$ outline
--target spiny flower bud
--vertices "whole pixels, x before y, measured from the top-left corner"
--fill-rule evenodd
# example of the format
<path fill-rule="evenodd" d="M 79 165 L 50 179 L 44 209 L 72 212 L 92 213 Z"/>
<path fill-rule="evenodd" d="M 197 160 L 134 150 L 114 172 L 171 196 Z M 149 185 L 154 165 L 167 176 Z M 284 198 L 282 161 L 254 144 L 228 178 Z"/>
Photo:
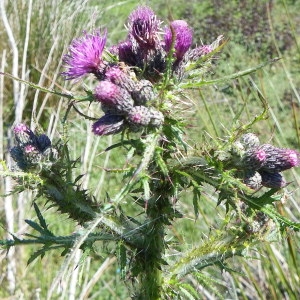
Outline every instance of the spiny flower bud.
<path fill-rule="evenodd" d="M 250 188 L 254 190 L 255 190 L 259 189 L 262 185 L 262 179 L 261 174 L 255 171 L 247 171 L 245 175 L 244 180 L 243 180 L 246 185 Z"/>
<path fill-rule="evenodd" d="M 44 134 L 42 134 L 37 137 L 37 141 L 36 141 L 38 149 L 42 152 L 43 152 L 47 149 L 51 147 L 51 142 L 48 136 Z"/>
<path fill-rule="evenodd" d="M 131 93 L 132 98 L 133 98 L 136 105 L 144 105 L 149 101 L 153 100 L 156 96 L 153 85 L 152 84 L 149 80 L 145 80 L 143 79 L 136 83 L 136 84 L 132 92 Z"/>
<path fill-rule="evenodd" d="M 119 132 L 125 128 L 124 122 L 124 118 L 119 115 L 115 115 L 107 114 L 103 116 L 97 121 L 92 125 L 92 132 L 97 135 L 103 136 L 104 135 L 108 135 L 115 134 Z"/>
<path fill-rule="evenodd" d="M 106 81 L 100 81 L 95 90 L 95 98 L 103 104 L 116 109 L 121 113 L 126 113 L 128 112 L 132 109 L 134 102 L 130 95 L 128 91 L 124 89 L 109 81 L 105 80 Z"/>
<path fill-rule="evenodd" d="M 265 164 L 267 156 L 266 152 L 262 148 L 258 147 L 259 148 L 252 148 L 245 153 L 242 159 L 242 164 L 243 168 L 251 170 L 257 170 L 259 169 Z"/>
<path fill-rule="evenodd" d="M 265 171 L 269 173 L 278 173 L 296 166 L 299 166 L 300 162 L 300 153 L 294 150 L 290 149 L 285 149 L 277 148 L 269 144 L 265 144 L 260 147 L 260 149 L 266 153 L 266 159 L 264 164 L 260 170 Z"/>
<path fill-rule="evenodd" d="M 213 51 L 213 47 L 210 45 L 203 45 L 189 51 L 188 52 L 186 56 L 187 61 L 188 60 L 195 61 L 199 59 L 199 58 L 208 54 Z"/>
<path fill-rule="evenodd" d="M 269 188 L 273 188 L 278 189 L 283 187 L 286 186 L 286 182 L 282 175 L 279 173 L 270 173 L 262 171 L 259 171 L 262 179 L 262 185 Z"/>
<path fill-rule="evenodd" d="M 51 147 L 51 142 L 49 138 L 44 133 L 38 136 L 33 133 L 27 126 L 23 124 L 18 124 L 14 129 L 15 136 L 17 141 L 18 145 L 10 150 L 10 153 L 13 159 L 16 163 L 19 169 L 25 171 L 37 165 L 39 165 L 42 169 L 51 167 L 58 159 L 58 154 L 57 150 Z"/>
<path fill-rule="evenodd" d="M 28 144 L 36 144 L 37 137 L 35 135 L 30 129 L 27 125 L 20 123 L 15 126 L 13 130 L 15 137 L 16 140 L 19 145 L 20 146 L 24 146 Z"/>
<path fill-rule="evenodd" d="M 10 154 L 12 158 L 16 163 L 19 169 L 24 170 L 26 170 L 27 166 L 27 162 L 26 162 L 22 148 L 18 146 L 16 146 L 10 149 Z"/>
<path fill-rule="evenodd" d="M 151 120 L 151 114 L 150 109 L 144 106 L 136 106 L 131 109 L 132 110 L 128 113 L 127 120 L 132 124 L 142 126 L 148 126 Z"/>
<path fill-rule="evenodd" d="M 248 150 L 252 148 L 258 147 L 260 144 L 259 138 L 254 134 L 252 133 L 248 133 L 241 136 L 240 141 L 243 146 L 245 150 Z"/>
<path fill-rule="evenodd" d="M 24 155 L 25 159 L 28 163 L 32 165 L 36 164 L 41 161 L 42 156 L 41 152 L 35 146 L 31 145 L 26 145 L 23 150 Z"/>

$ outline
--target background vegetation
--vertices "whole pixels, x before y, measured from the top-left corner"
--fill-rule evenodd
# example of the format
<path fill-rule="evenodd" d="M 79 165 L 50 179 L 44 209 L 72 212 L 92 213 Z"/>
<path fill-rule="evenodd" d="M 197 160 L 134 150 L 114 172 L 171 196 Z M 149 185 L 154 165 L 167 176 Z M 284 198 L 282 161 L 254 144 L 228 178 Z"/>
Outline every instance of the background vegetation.
<path fill-rule="evenodd" d="M 213 79 L 255 66 L 272 58 L 281 57 L 279 61 L 266 67 L 252 75 L 194 91 L 191 95 L 197 109 L 188 115 L 191 130 L 190 143 L 198 149 L 204 149 L 227 136 L 232 129 L 249 121 L 261 111 L 260 97 L 265 98 L 269 105 L 269 119 L 255 124 L 253 129 L 263 142 L 270 142 L 281 147 L 290 147 L 300 150 L 300 108 L 299 85 L 300 51 L 299 44 L 300 0 L 252 1 L 188 1 L 179 0 L 173 1 L 154 0 L 147 2 L 162 19 L 185 19 L 194 29 L 194 44 L 210 44 L 219 34 L 224 34 L 228 42 L 223 51 L 215 61 L 210 71 Z M 47 87 L 76 91 L 77 86 L 68 84 L 60 77 L 61 67 L 61 58 L 72 39 L 80 35 L 82 31 L 100 27 L 108 29 L 108 45 L 125 38 L 124 24 L 129 14 L 140 2 L 134 1 L 55 0 L 49 1 L 16 0 L 1 2 L 0 45 L 0 62 L 2 71 Z M 98 256 L 84 260 L 79 250 L 69 260 L 55 251 L 27 266 L 27 261 L 37 247 L 11 249 L 0 254 L 0 299 L 12 295 L 12 299 L 45 299 L 50 291 L 51 299 L 129 299 L 129 295 L 121 282 L 119 268 L 114 257 L 103 254 L 114 250 L 111 244 L 104 249 L 99 243 Z M 212 281 L 199 284 L 199 293 L 203 299 L 214 299 L 219 297 L 209 288 L 216 284 L 220 293 L 231 299 L 296 299 L 300 297 L 299 261 L 299 233 L 284 232 L 283 239 L 275 235 L 271 242 L 262 239 L 255 249 L 249 249 L 248 260 L 234 257 L 225 265 L 207 270 L 213 277 Z M 38 125 L 51 137 L 62 135 L 61 116 L 67 105 L 64 99 L 37 91 L 1 75 L 0 80 L 0 135 L 4 137 L 0 142 L 0 159 L 7 158 L 7 152 L 11 144 L 11 127 L 17 120 Z M 127 154 L 102 153 L 116 137 L 98 138 L 90 133 L 91 123 L 74 114 L 72 122 L 69 126 L 69 137 L 73 158 L 82 160 L 78 174 L 84 174 L 82 185 L 89 188 L 98 200 L 105 197 L 106 191 L 115 194 L 121 180 L 116 173 L 107 173 L 104 169 L 124 167 Z M 192 195 L 186 193 L 180 203 L 184 217 L 170 226 L 170 237 L 175 236 L 188 249 L 202 240 L 223 221 L 225 208 L 221 206 L 216 207 L 217 197 L 207 197 L 211 192 L 203 193 L 198 220 L 190 209 Z M 3 197 L 0 203 L 0 237 L 4 238 L 10 232 L 20 235 L 31 232 L 24 220 L 32 217 L 31 196 L 29 192 L 18 196 Z M 300 170 L 296 169 L 285 174 L 290 184 L 285 190 L 286 202 L 278 205 L 278 211 L 295 221 L 299 219 L 300 213 L 299 200 Z M 43 212 L 54 233 L 64 235 L 75 230 L 74 224 L 63 215 L 55 214 L 45 207 Z M 9 178 L 1 179 L 1 195 L 7 194 L 13 185 Z M 98 111 L 92 106 L 82 108 L 88 114 L 97 116 Z M 61 278 L 63 264 L 69 271 Z"/>

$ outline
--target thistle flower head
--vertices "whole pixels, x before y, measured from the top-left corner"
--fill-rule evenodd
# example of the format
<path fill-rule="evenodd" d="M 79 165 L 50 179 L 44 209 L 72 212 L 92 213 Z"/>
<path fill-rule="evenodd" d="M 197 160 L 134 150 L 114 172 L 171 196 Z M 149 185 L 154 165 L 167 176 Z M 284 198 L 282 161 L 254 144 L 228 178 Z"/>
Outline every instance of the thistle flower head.
<path fill-rule="evenodd" d="M 35 135 L 27 125 L 20 123 L 15 126 L 13 130 L 15 137 L 16 140 L 19 145 L 22 146 L 29 144 L 36 144 L 36 140 L 37 138 Z"/>
<path fill-rule="evenodd" d="M 98 101 L 107 106 L 113 108 L 117 110 L 121 113 L 127 113 L 133 106 L 134 102 L 129 93 L 126 89 L 124 89 L 109 81 L 105 80 L 104 81 L 100 81 L 95 90 L 95 96 Z"/>
<path fill-rule="evenodd" d="M 18 146 L 16 146 L 10 149 L 10 154 L 12 158 L 15 162 L 17 166 L 20 170 L 26 170 L 28 163 L 26 161 L 22 148 Z"/>
<path fill-rule="evenodd" d="M 149 125 L 151 118 L 150 110 L 147 107 L 143 106 L 136 106 L 132 108 L 127 117 L 128 122 L 135 125 L 145 126 Z"/>
<path fill-rule="evenodd" d="M 83 76 L 89 73 L 92 73 L 99 77 L 103 72 L 103 64 L 102 55 L 103 51 L 106 41 L 106 30 L 102 35 L 99 29 L 92 34 L 85 34 L 82 38 L 74 39 L 69 47 L 69 53 L 65 55 L 63 59 L 65 66 L 68 70 L 61 74 L 68 80 L 73 79 L 78 79 Z"/>
<path fill-rule="evenodd" d="M 265 144 L 261 146 L 261 148 L 267 154 L 266 159 L 266 161 L 262 168 L 262 170 L 267 172 L 270 173 L 278 173 L 296 166 L 300 166 L 300 154 L 298 151 L 290 149 L 278 148 L 268 144 Z"/>
<path fill-rule="evenodd" d="M 141 79 L 143 80 L 138 81 L 134 87 L 134 88 L 131 93 L 132 98 L 133 98 L 136 105 L 144 105 L 148 102 L 152 100 L 156 97 L 156 92 L 155 94 L 154 88 L 152 84 L 149 80 Z"/>
<path fill-rule="evenodd" d="M 130 14 L 129 19 L 128 27 L 129 31 L 129 37 L 139 45 L 143 49 L 155 49 L 156 45 L 159 40 L 158 35 L 160 28 L 161 21 L 159 21 L 153 11 L 149 7 L 145 6 L 140 6 Z"/>
<path fill-rule="evenodd" d="M 200 46 L 191 50 L 187 53 L 187 56 L 188 60 L 196 61 L 197 60 L 201 57 L 206 55 L 213 51 L 213 47 L 210 45 L 203 45 L 201 46 Z"/>
<path fill-rule="evenodd" d="M 136 106 L 128 113 L 127 120 L 134 130 L 135 129 L 139 129 L 139 127 L 144 127 L 149 126 L 158 127 L 162 125 L 164 121 L 164 117 L 162 113 L 152 107 L 140 106 Z"/>
<path fill-rule="evenodd" d="M 129 40 L 127 40 L 122 42 L 117 45 L 119 60 L 124 62 L 129 65 L 133 66 L 137 65 L 138 61 L 139 61 L 137 53 L 134 51 L 132 42 Z"/>
<path fill-rule="evenodd" d="M 258 147 L 260 144 L 259 138 L 254 134 L 252 133 L 248 133 L 241 136 L 240 141 L 243 146 L 245 150 L 248 150 L 255 147 Z"/>
<path fill-rule="evenodd" d="M 251 148 L 250 150 L 246 151 L 243 157 L 242 162 L 243 168 L 251 170 L 257 170 L 261 168 L 265 163 L 267 156 L 266 152 L 262 148 L 258 147 L 259 148 Z"/>
<path fill-rule="evenodd" d="M 224 37 L 222 36 L 224 35 L 221 35 L 217 37 L 217 38 L 214 42 L 210 44 L 202 45 L 198 47 L 188 51 L 188 52 L 185 57 L 185 60 L 188 61 L 196 61 L 203 57 L 207 55 L 218 48 L 220 45 Z"/>
<path fill-rule="evenodd" d="M 92 125 L 92 131 L 95 135 L 99 135 L 101 136 L 106 135 L 115 134 L 119 132 L 123 129 L 125 128 L 124 123 L 124 118 L 119 115 L 115 115 L 107 114 L 103 116 L 97 121 Z"/>
<path fill-rule="evenodd" d="M 24 146 L 24 150 L 23 148 L 24 153 L 28 154 L 38 152 L 40 151 L 33 145 L 28 145 Z"/>
<path fill-rule="evenodd" d="M 51 147 L 51 142 L 48 136 L 44 134 L 42 134 L 37 137 L 37 146 L 40 151 L 43 152 L 47 149 Z"/>
<path fill-rule="evenodd" d="M 57 150 L 51 146 L 51 142 L 48 136 L 44 134 L 38 135 L 34 134 L 25 124 L 19 124 L 14 127 L 15 138 L 17 142 L 17 146 L 12 148 L 10 151 L 11 156 L 15 162 L 18 168 L 22 170 L 27 170 L 37 165 L 38 164 L 45 168 L 51 167 L 58 159 L 59 155 Z"/>
<path fill-rule="evenodd" d="M 254 190 L 256 190 L 260 188 L 262 184 L 262 178 L 260 174 L 258 172 L 250 170 L 251 171 L 246 171 L 246 173 L 244 177 L 244 183 L 250 188 Z"/>
<path fill-rule="evenodd" d="M 165 48 L 166 52 L 169 52 L 171 48 L 173 40 L 175 41 L 174 45 L 175 51 L 175 56 L 177 60 L 181 60 L 192 44 L 192 40 L 193 36 L 191 28 L 188 26 L 187 22 L 186 22 L 182 20 L 176 20 L 172 22 L 171 21 L 170 27 L 167 27 L 165 31 L 164 42 L 165 40 Z M 174 38 L 173 34 L 175 34 Z"/>
<path fill-rule="evenodd" d="M 274 188 L 278 189 L 283 187 L 287 184 L 285 180 L 281 174 L 279 173 L 270 173 L 263 171 L 259 171 L 259 172 L 261 176 L 261 184 L 266 187 L 270 188 Z"/>

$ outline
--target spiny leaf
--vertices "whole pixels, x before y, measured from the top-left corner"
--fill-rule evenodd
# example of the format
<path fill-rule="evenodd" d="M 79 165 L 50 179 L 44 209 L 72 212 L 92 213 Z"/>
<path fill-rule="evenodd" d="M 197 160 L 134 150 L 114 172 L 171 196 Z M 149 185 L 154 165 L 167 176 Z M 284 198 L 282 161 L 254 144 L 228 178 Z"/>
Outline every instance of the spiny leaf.
<path fill-rule="evenodd" d="M 53 235 L 48 229 L 48 227 L 45 220 L 42 215 L 36 203 L 34 201 L 33 205 L 40 223 L 40 224 L 45 230 L 49 235 Z"/>
<path fill-rule="evenodd" d="M 194 290 L 190 285 L 186 284 L 181 284 L 179 287 L 179 289 L 184 296 L 184 299 L 194 300 L 198 299 L 196 298 L 192 295 L 190 291 L 191 289 Z"/>
<path fill-rule="evenodd" d="M 198 281 L 199 282 L 210 290 L 216 295 L 217 295 L 219 299 L 225 299 L 224 297 L 219 291 L 217 284 L 219 284 L 221 283 L 217 280 L 216 280 L 211 276 L 206 275 L 201 272 L 194 272 L 193 275 Z"/>
<path fill-rule="evenodd" d="M 40 225 L 33 221 L 26 219 L 25 222 L 34 229 L 43 235 L 45 231 L 44 230 Z"/>
<path fill-rule="evenodd" d="M 82 174 L 78 176 L 77 176 L 74 181 L 74 185 L 82 178 L 86 175 Z"/>
<path fill-rule="evenodd" d="M 155 152 L 155 160 L 164 176 L 167 178 L 169 175 L 168 167 L 167 166 L 161 155 L 162 149 L 157 147 L 156 151 Z"/>
<path fill-rule="evenodd" d="M 121 279 L 125 279 L 126 275 L 127 259 L 127 252 L 126 248 L 122 242 L 121 241 L 118 245 L 118 253 L 117 251 L 119 263 L 120 269 L 120 273 Z"/>
<path fill-rule="evenodd" d="M 196 188 L 194 188 L 193 191 L 193 205 L 195 214 L 195 218 L 197 219 L 199 215 L 199 201 L 201 194 L 200 189 Z"/>
<path fill-rule="evenodd" d="M 27 266 L 28 265 L 34 261 L 34 260 L 40 256 L 42 257 L 40 258 L 43 258 L 47 249 L 43 247 L 43 248 L 33 253 L 30 257 L 27 262 Z"/>

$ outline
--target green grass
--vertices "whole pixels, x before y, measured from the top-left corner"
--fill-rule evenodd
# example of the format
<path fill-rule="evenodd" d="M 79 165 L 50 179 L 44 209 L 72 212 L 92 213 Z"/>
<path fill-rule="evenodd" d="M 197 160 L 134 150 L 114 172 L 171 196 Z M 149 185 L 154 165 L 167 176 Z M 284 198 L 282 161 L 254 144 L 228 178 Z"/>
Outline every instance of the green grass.
<path fill-rule="evenodd" d="M 195 43 L 209 43 L 221 33 L 229 38 L 227 45 L 212 66 L 211 77 L 217 78 L 255 66 L 271 58 L 278 57 L 283 59 L 252 75 L 194 91 L 191 95 L 194 99 L 196 110 L 188 116 L 187 122 L 191 127 L 190 145 L 195 145 L 199 152 L 210 147 L 218 139 L 224 138 L 232 130 L 247 123 L 262 110 L 260 95 L 269 103 L 269 119 L 255 124 L 253 129 L 264 143 L 271 142 L 282 147 L 300 148 L 300 121 L 299 72 L 300 54 L 297 32 L 299 1 L 276 1 L 269 11 L 265 0 L 256 10 L 265 17 L 258 20 L 253 6 L 246 5 L 237 10 L 237 1 L 231 1 L 227 4 L 214 5 L 209 1 L 191 1 L 187 7 L 185 1 L 154 1 L 150 4 L 161 18 L 186 18 L 195 29 Z M 6 4 L 6 12 L 18 51 L 18 76 L 44 86 L 77 92 L 79 86 L 64 82 L 59 75 L 61 71 L 61 58 L 73 37 L 79 36 L 84 29 L 88 31 L 97 27 L 108 28 L 109 35 L 108 45 L 125 38 L 124 24 L 130 12 L 140 1 L 69 1 L 57 0 L 43 3 L 33 1 L 30 15 L 30 1 L 17 0 Z M 281 239 L 275 235 L 271 244 L 263 238 L 257 248 L 247 251 L 248 259 L 234 257 L 228 261 L 227 267 L 235 272 L 221 272 L 221 268 L 210 268 L 209 272 L 218 282 L 219 289 L 229 299 L 297 299 L 300 293 L 299 286 L 299 233 L 286 232 Z M 102 168 L 121 168 L 126 165 L 126 149 L 122 156 L 118 153 L 103 153 L 107 146 L 119 140 L 119 137 L 99 139 L 90 133 L 91 123 L 72 113 L 69 118 L 69 136 L 72 158 L 80 160 L 81 166 L 76 172 L 83 174 L 82 185 L 90 188 L 98 200 L 117 193 L 122 179 L 118 173 L 107 173 Z M 110 265 L 106 266 L 84 298 L 78 297 L 105 261 L 107 252 L 113 253 L 114 245 L 107 245 L 105 249 L 99 244 L 94 257 L 83 260 L 74 257 L 66 267 L 66 274 L 55 288 L 51 299 L 129 299 L 130 295 L 121 280 L 117 263 L 112 260 Z M 29 299 L 46 299 L 49 290 L 68 259 L 55 250 L 28 266 L 26 262 L 38 246 L 17 248 L 12 260 L 16 262 L 16 282 L 15 297 Z M 202 194 L 199 219 L 195 220 L 191 195 L 187 190 L 178 205 L 185 217 L 170 226 L 169 238 L 183 244 L 186 251 L 205 240 L 212 228 L 218 228 L 224 217 L 224 207 L 216 207 L 217 196 L 208 187 Z M 24 100 L 23 121 L 37 123 L 53 137 L 62 133 L 61 118 L 67 105 L 66 100 L 25 88 L 20 95 Z M 11 79 L 0 77 L 1 129 L 5 138 L 0 150 L 2 159 L 6 154 L 11 138 L 8 132 L 17 116 L 14 101 L 13 84 Z M 283 214 L 294 220 L 299 220 L 300 170 L 287 172 L 286 177 L 292 183 L 284 190 L 285 202 L 280 208 Z M 24 193 L 21 200 L 17 195 L 12 198 L 14 221 L 14 233 L 21 234 L 29 231 L 23 219 L 31 219 L 33 212 L 30 193 Z M 40 207 L 50 225 L 50 229 L 58 235 L 67 235 L 76 230 L 76 225 L 65 216 L 43 206 L 44 201 L 38 200 Z M 7 38 L 0 40 L 0 57 L 3 71 L 12 73 L 14 54 Z M 9 282 L 5 276 L 8 264 L 6 253 L 2 251 L 1 256 L 0 298 L 10 297 Z M 7 216 L 4 202 L 0 202 L 0 237 L 6 237 Z M 96 118 L 100 113 L 95 106 L 80 106 L 81 111 Z M 206 299 L 204 295 L 214 297 L 209 283 L 199 285 L 199 293 Z M 1 179 L 1 195 L 6 192 L 7 183 Z M 255 28 L 254 32 L 246 33 L 249 24 Z M 5 36 L 6 30 L 1 22 L 0 31 Z M 26 30 L 26 21 L 30 19 L 30 31 Z M 134 204 L 128 203 L 128 210 L 134 211 Z M 72 278 L 77 281 L 74 290 L 71 282 Z M 71 291 L 76 291 L 76 297 L 69 296 Z M 78 269 L 78 276 L 71 277 Z M 246 23 L 239 27 L 241 19 Z M 231 22 L 226 21 L 229 13 Z M 176 256 L 176 251 L 168 254 Z M 212 16 L 216 17 L 211 24 Z"/>

